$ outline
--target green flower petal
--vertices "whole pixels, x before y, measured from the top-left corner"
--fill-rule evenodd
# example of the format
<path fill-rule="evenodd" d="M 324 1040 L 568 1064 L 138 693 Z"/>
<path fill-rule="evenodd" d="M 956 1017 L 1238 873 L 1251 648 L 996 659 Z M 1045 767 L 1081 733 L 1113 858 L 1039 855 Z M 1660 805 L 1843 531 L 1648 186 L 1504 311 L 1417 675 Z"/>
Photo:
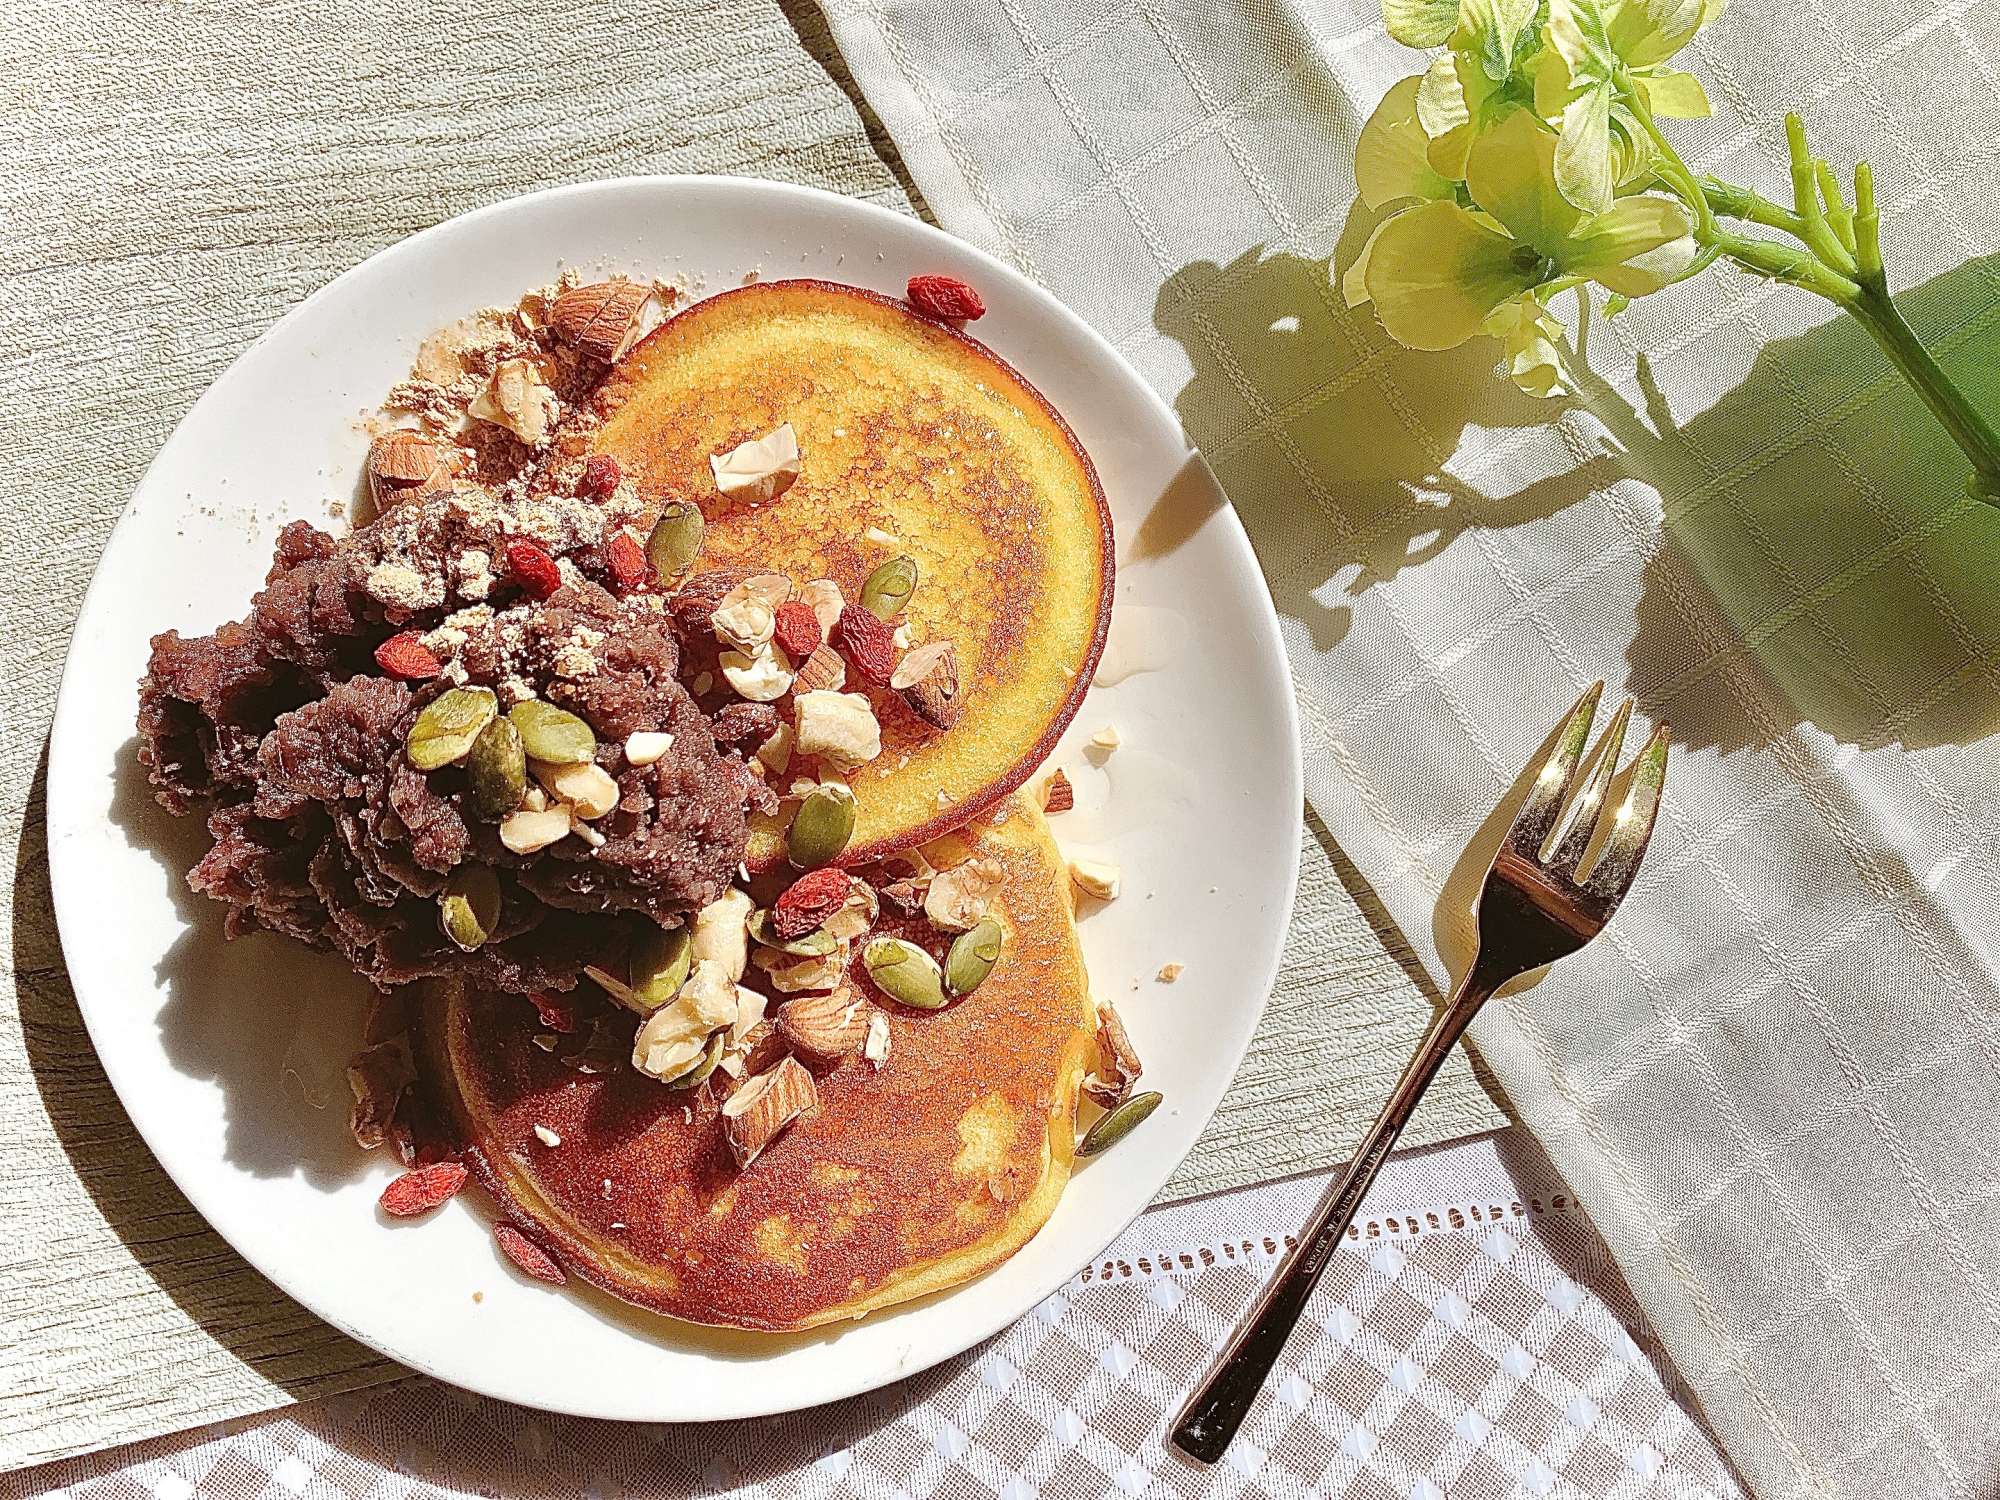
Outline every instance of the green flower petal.
<path fill-rule="evenodd" d="M 1661 69 L 1637 80 L 1652 113 L 1657 117 L 1690 119 L 1709 117 L 1712 112 L 1710 103 L 1700 82 L 1693 74 L 1669 69 Z"/>
<path fill-rule="evenodd" d="M 1355 261 L 1347 270 L 1341 279 L 1341 288 L 1346 307 L 1353 308 L 1367 303 L 1371 300 L 1366 283 L 1367 268 L 1375 246 L 1383 231 L 1393 219 L 1393 215 L 1376 226 L 1363 246 Z"/>
<path fill-rule="evenodd" d="M 1484 226 L 1453 202 L 1430 202 L 1396 215 L 1379 229 L 1368 247 L 1365 284 L 1385 327 L 1400 343 L 1416 349 L 1437 350 L 1455 347 L 1474 334 L 1497 305 L 1535 284 L 1538 266 L 1521 266 L 1518 245 Z"/>
<path fill-rule="evenodd" d="M 1487 78 L 1497 83 L 1506 80 L 1513 71 L 1517 50 L 1538 12 L 1538 0 L 1460 0 L 1458 24 L 1450 39 L 1453 51 L 1474 56 Z"/>
<path fill-rule="evenodd" d="M 1678 203 L 1665 197 L 1639 196 L 1619 200 L 1610 211 L 1579 223 L 1557 260 L 1564 272 L 1589 276 L 1613 290 L 1629 297 L 1649 294 L 1667 284 L 1688 267 L 1696 252 L 1686 215 Z"/>
<path fill-rule="evenodd" d="M 1611 17 L 1609 31 L 1614 49 L 1630 68 L 1647 68 L 1663 62 L 1680 51 L 1709 19 L 1704 0 L 1621 0 Z"/>
<path fill-rule="evenodd" d="M 1499 306 L 1483 323 L 1480 331 L 1503 340 L 1509 373 L 1520 390 L 1543 399 L 1566 394 L 1560 339 L 1565 329 L 1532 293 L 1524 293 Z"/>
<path fill-rule="evenodd" d="M 1363 202 L 1372 209 L 1402 198 L 1444 199 L 1453 195 L 1453 184 L 1431 169 L 1426 157 L 1429 140 L 1417 116 L 1417 96 L 1424 77 L 1418 74 L 1401 81 L 1390 90 L 1363 128 L 1355 153 L 1355 171 L 1358 189 Z"/>
<path fill-rule="evenodd" d="M 1459 21 L 1459 0 L 1383 0 L 1382 7 L 1385 24 L 1390 35 L 1407 46 L 1425 48 L 1441 45 L 1451 36 Z"/>
<path fill-rule="evenodd" d="M 1480 138 L 1469 153 L 1465 180 L 1472 199 L 1517 238 L 1527 242 L 1548 258 L 1558 256 L 1582 213 L 1562 196 L 1556 185 L 1554 162 L 1558 139 L 1531 113 L 1521 109 Z"/>
<path fill-rule="evenodd" d="M 1610 207 L 1617 175 L 1613 161 L 1610 129 L 1611 87 L 1606 84 L 1592 87 L 1567 104 L 1562 114 L 1561 131 L 1553 152 L 1554 179 L 1566 200 L 1587 212 L 1602 212 Z"/>

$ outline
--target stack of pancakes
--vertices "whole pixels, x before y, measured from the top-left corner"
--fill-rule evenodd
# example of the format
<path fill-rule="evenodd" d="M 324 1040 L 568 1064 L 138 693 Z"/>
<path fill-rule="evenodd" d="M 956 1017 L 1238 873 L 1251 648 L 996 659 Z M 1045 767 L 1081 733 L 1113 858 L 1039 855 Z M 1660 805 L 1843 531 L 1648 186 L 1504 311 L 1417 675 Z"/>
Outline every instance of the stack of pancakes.
<path fill-rule="evenodd" d="M 939 1011 L 879 1002 L 890 1021 L 889 1055 L 817 1068 L 818 1104 L 740 1171 L 724 1138 L 719 1088 L 672 1089 L 628 1066 L 583 1074 L 535 1045 L 536 1011 L 517 997 L 436 985 L 425 1004 L 418 1042 L 425 1073 L 469 1162 L 509 1216 L 578 1273 L 622 1299 L 686 1321 L 784 1331 L 856 1316 L 960 1283 L 1009 1257 L 1046 1222 L 1070 1177 L 1078 1087 L 1095 1054 L 1096 1016 L 1075 930 L 1072 885 L 1040 810 L 1020 788 L 1048 755 L 1087 691 L 1109 624 L 1113 560 L 1109 513 L 1091 463 L 1059 416 L 1019 375 L 980 344 L 885 297 L 825 282 L 755 285 L 698 303 L 660 327 L 624 359 L 599 395 L 605 419 L 594 440 L 654 502 L 698 501 L 707 525 L 704 566 L 835 580 L 848 600 L 888 555 L 913 557 L 923 578 L 907 613 L 918 637 L 955 643 L 965 711 L 948 730 L 885 711 L 882 758 L 850 778 L 859 811 L 845 865 L 919 848 L 936 868 L 988 857 L 1003 871 L 988 910 L 1005 932 L 1001 960 L 983 985 Z M 798 482 L 765 506 L 727 505 L 716 489 L 709 459 L 790 422 L 803 456 Z M 851 984 L 870 993 L 857 957 Z"/>

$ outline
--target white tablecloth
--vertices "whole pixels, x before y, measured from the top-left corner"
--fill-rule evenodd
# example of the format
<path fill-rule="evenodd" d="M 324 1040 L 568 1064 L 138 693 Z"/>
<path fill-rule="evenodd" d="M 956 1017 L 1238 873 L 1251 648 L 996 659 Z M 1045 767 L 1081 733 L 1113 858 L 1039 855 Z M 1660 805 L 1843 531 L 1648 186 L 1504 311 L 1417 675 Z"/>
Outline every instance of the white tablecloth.
<path fill-rule="evenodd" d="M 1436 971 L 1464 962 L 1470 839 L 1560 713 L 1594 677 L 1637 696 L 1640 724 L 1671 719 L 1680 742 L 1653 851 L 1616 925 L 1537 987 L 1487 1009 L 1473 1035 L 1516 1107 L 1581 1196 L 1725 1444 L 1762 1496 L 1984 1496 L 2000 1484 L 2000 1238 L 1993 1226 L 2000 1128 L 2000 740 L 2000 516 L 1964 496 L 1964 461 L 1859 331 L 1814 297 L 1719 269 L 1596 324 L 1590 357 L 1607 382 L 1581 400 L 1539 405 L 1494 377 L 1491 340 L 1440 356 L 1403 352 L 1329 283 L 1363 243 L 1350 163 L 1359 127 L 1390 85 L 1426 62 L 1385 37 L 1376 0 L 823 0 L 844 53 L 940 222 L 1036 276 L 1090 320 L 1174 402 L 1252 535 L 1282 616 L 1303 709 L 1311 802 Z M 2000 199 L 2000 8 L 1963 0 L 1890 0 L 1866 6 L 1738 0 L 1681 60 L 1706 80 L 1716 117 L 1672 126 L 1691 166 L 1788 198 L 1782 112 L 1795 105 L 1831 161 L 1874 160 L 1891 278 L 1920 332 L 1989 397 L 1999 386 Z"/>

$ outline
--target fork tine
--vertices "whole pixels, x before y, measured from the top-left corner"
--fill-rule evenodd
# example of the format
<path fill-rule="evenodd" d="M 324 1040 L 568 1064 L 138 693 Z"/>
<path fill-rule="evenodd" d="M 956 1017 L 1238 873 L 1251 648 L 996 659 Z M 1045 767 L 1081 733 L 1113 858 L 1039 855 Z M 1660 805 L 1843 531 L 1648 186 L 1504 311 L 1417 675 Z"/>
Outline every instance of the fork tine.
<path fill-rule="evenodd" d="M 1629 696 L 1619 706 L 1592 753 L 1596 757 L 1595 764 L 1583 791 L 1576 800 L 1573 818 L 1546 862 L 1553 870 L 1574 876 L 1598 825 L 1600 808 L 1607 788 L 1618 766 L 1633 704 Z"/>
<path fill-rule="evenodd" d="M 1635 761 L 1624 801 L 1612 816 L 1613 823 L 1598 862 L 1580 889 L 1603 904 L 1607 920 L 1631 885 L 1652 832 L 1664 784 L 1670 735 L 1668 725 L 1660 723 Z"/>
<path fill-rule="evenodd" d="M 1504 840 L 1523 860 L 1536 861 L 1572 786 L 1604 685 L 1600 680 L 1580 696 L 1559 728 L 1550 751 L 1542 763 Z"/>

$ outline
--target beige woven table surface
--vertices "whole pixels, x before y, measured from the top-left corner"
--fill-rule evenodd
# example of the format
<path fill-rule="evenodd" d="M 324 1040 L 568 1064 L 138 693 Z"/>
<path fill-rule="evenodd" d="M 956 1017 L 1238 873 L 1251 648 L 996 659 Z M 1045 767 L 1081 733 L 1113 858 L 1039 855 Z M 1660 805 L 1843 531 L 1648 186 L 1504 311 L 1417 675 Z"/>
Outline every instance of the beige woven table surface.
<path fill-rule="evenodd" d="M 205 1227 L 135 1136 L 82 1031 L 50 910 L 42 804 L 46 736 L 69 630 L 103 542 L 147 462 L 202 390 L 259 332 L 332 276 L 421 227 L 482 204 L 563 182 L 635 172 L 731 171 L 817 185 L 916 212 L 887 138 L 858 112 L 816 10 L 753 0 L 625 9 L 577 1 L 465 0 L 435 14 L 243 0 L 192 7 L 34 1 L 13 11 L 0 52 L 10 106 L 0 119 L 0 360 L 9 396 L 0 420 L 8 462 L 0 474 L 0 671 L 11 689 L 0 733 L 0 868 L 8 882 L 4 981 L 17 1001 L 0 1015 L 0 1470 L 380 1382 L 401 1372 L 283 1298 Z M 1247 1183 L 1337 1160 L 1355 1137 L 1428 1014 L 1417 967 L 1332 841 L 1315 824 L 1303 831 L 1303 884 L 1280 987 L 1235 1088 L 1167 1197 Z M 1461 1058 L 1426 1102 L 1414 1138 L 1444 1140 L 1505 1119 Z"/>

